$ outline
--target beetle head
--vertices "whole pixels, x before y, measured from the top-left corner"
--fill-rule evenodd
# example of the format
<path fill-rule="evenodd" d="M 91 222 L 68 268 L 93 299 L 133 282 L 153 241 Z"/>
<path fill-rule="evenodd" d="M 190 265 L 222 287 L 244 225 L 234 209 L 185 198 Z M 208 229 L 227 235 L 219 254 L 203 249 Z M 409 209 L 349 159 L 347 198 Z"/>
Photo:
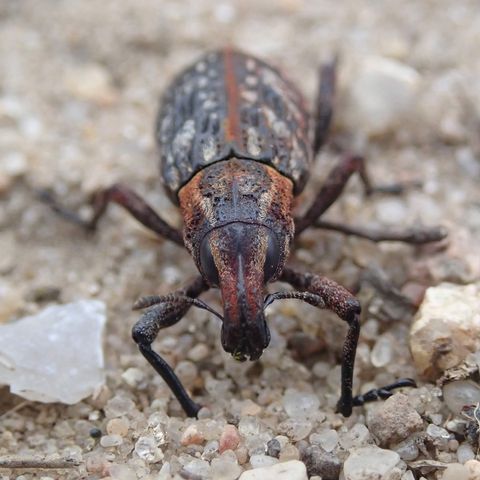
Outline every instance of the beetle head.
<path fill-rule="evenodd" d="M 264 302 L 265 284 L 274 278 L 283 266 L 284 254 L 283 250 L 285 242 L 280 242 L 275 233 L 265 226 L 240 222 L 234 222 L 213 230 L 204 238 L 200 247 L 199 267 L 205 279 L 212 285 L 220 288 L 223 300 L 224 316 L 221 339 L 224 350 L 238 360 L 257 360 L 270 342 L 270 333 L 264 317 Z"/>

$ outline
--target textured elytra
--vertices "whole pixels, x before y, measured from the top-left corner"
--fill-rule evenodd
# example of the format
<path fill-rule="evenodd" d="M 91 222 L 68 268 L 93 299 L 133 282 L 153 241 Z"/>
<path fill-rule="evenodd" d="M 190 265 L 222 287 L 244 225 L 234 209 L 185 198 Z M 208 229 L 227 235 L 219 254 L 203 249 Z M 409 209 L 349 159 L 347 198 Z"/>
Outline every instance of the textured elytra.
<path fill-rule="evenodd" d="M 311 143 L 309 139 L 309 119 L 301 94 L 276 69 L 253 57 L 231 49 L 209 53 L 179 75 L 165 93 L 157 124 L 157 139 L 161 153 L 161 167 L 162 177 L 168 192 L 175 199 L 178 192 L 193 176 L 206 166 L 232 157 L 249 159 L 268 164 L 293 181 L 295 194 L 301 192 L 305 185 L 312 158 Z"/>

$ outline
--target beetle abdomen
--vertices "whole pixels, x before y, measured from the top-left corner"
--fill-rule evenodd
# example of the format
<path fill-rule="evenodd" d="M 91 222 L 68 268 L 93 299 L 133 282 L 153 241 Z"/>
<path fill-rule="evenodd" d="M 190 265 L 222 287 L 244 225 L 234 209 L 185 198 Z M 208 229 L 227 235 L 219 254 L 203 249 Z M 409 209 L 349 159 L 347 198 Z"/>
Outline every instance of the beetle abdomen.
<path fill-rule="evenodd" d="M 311 161 L 312 154 L 309 140 L 308 117 L 301 94 L 274 68 L 253 57 L 230 49 L 222 51 L 210 52 L 178 76 L 166 91 L 157 124 L 157 138 L 161 151 L 161 167 L 163 180 L 171 196 L 175 199 L 179 190 L 201 169 L 213 163 L 233 157 L 255 160 L 269 165 L 292 180 L 296 195 L 303 190 Z"/>

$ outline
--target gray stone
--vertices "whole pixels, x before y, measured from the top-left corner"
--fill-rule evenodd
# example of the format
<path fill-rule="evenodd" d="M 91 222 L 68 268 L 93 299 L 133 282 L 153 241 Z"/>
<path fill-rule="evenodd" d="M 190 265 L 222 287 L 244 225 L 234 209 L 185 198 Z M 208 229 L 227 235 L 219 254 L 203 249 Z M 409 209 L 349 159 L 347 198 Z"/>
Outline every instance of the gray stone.
<path fill-rule="evenodd" d="M 333 453 L 327 452 L 317 445 L 312 445 L 302 450 L 301 455 L 301 460 L 305 463 L 307 470 L 309 476 L 316 475 L 320 476 L 325 480 L 337 480 L 339 476 L 341 468 L 341 463 L 338 457 Z"/>
<path fill-rule="evenodd" d="M 378 439 L 380 446 L 386 446 L 400 442 L 423 427 L 423 423 L 422 419 L 415 409 L 411 405 L 408 396 L 401 393 L 397 393 L 389 398 L 384 402 L 377 405 L 370 413 L 368 417 L 367 424 L 371 433 Z"/>
<path fill-rule="evenodd" d="M 465 405 L 473 405 L 480 402 L 480 388 L 477 383 L 467 380 L 459 380 L 457 381 L 449 382 L 443 386 L 443 395 L 445 403 L 454 414 L 459 415 Z"/>
<path fill-rule="evenodd" d="M 351 130 L 360 132 L 369 136 L 375 136 L 387 133 L 400 124 L 405 117 L 416 98 L 421 77 L 418 72 L 406 64 L 382 56 L 369 56 L 352 63 L 350 74 L 350 81 L 345 85 L 344 104 L 344 109 L 340 109 L 339 113 L 341 122 L 346 124 Z"/>

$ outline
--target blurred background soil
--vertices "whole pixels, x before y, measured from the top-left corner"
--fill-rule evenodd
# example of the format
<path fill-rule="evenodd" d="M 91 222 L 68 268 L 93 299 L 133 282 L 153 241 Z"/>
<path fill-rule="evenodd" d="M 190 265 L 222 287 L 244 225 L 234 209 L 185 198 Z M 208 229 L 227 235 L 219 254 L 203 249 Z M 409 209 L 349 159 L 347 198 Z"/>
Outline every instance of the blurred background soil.
<path fill-rule="evenodd" d="M 443 225 L 451 231 L 448 244 L 418 248 L 391 243 L 380 245 L 321 231 L 306 232 L 290 262 L 303 269 L 322 273 L 352 288 L 366 272 L 377 271 L 418 304 L 426 287 L 446 281 L 465 284 L 479 280 L 478 234 L 480 229 L 480 14 L 477 1 L 362 1 L 244 0 L 236 2 L 145 0 L 103 1 L 3 0 L 0 4 L 0 323 L 40 311 L 50 302 L 61 303 L 92 297 L 107 302 L 108 319 L 105 343 L 107 387 L 95 397 L 73 406 L 25 402 L 2 388 L 0 404 L 0 455 L 14 454 L 75 457 L 81 466 L 62 472 L 5 471 L 4 478 L 169 478 L 237 478 L 244 469 L 269 464 L 266 444 L 280 434 L 285 459 L 310 459 L 309 477 L 323 473 L 310 465 L 327 452 L 334 468 L 322 478 L 336 478 L 350 452 L 365 445 L 340 441 L 354 428 L 366 434 L 365 446 L 373 444 L 362 408 L 347 420 L 333 413 L 339 386 L 339 360 L 345 327 L 334 315 L 294 302 L 279 303 L 271 310 L 272 344 L 258 364 L 237 364 L 221 350 L 218 322 L 202 311 L 192 310 L 180 324 L 162 333 L 154 347 L 165 354 L 199 402 L 208 406 L 209 426 L 186 419 L 164 384 L 139 353 L 129 334 L 138 316 L 130 307 L 139 295 L 169 293 L 196 274 L 188 253 L 146 231 L 117 206 L 111 208 L 94 235 L 86 235 L 74 226 L 63 222 L 36 199 L 35 190 L 48 187 L 65 203 L 88 215 L 87 198 L 96 190 L 121 180 L 141 194 L 171 223 L 181 226 L 181 218 L 162 190 L 152 129 L 161 94 L 176 74 L 205 51 L 231 44 L 281 67 L 313 104 L 319 64 L 338 53 L 340 82 L 333 140 L 366 156 L 372 177 L 384 184 L 400 180 L 422 180 L 423 186 L 398 197 L 364 197 L 358 179 L 352 179 L 340 201 L 324 217 L 350 224 L 377 226 Z M 417 376 L 408 350 L 408 332 L 413 313 L 385 299 L 379 290 L 367 285 L 361 289 L 364 330 L 359 347 L 355 383 L 356 390 L 382 385 L 400 377 Z M 338 158 L 337 150 L 326 146 L 316 164 L 307 190 L 298 203 L 301 212 Z M 304 394 L 320 398 L 312 420 L 299 425 L 288 415 L 291 398 Z M 241 442 L 232 455 L 218 452 L 218 442 L 227 422 L 238 426 Z M 457 461 L 456 446 L 430 450 L 432 458 L 446 465 Z M 372 67 L 374 76 L 393 62 L 393 82 L 373 83 L 364 72 Z M 327 431 L 335 446 L 316 454 L 310 449 L 320 441 L 312 435 Z M 449 415 L 438 401 L 425 422 L 442 425 Z M 88 435 L 92 427 L 121 438 L 113 445 Z M 194 425 L 204 440 L 190 443 L 183 434 L 187 425 Z M 211 291 L 203 298 L 219 309 L 219 294 Z M 408 469 L 405 458 L 396 466 L 399 479 Z M 437 478 L 444 467 L 422 472 L 429 478 Z M 367 108 L 377 97 L 383 100 L 373 114 Z M 114 417 L 125 422 L 115 428 L 110 422 Z M 436 391 L 431 384 L 422 393 Z M 221 477 L 219 471 L 233 472 Z"/>

